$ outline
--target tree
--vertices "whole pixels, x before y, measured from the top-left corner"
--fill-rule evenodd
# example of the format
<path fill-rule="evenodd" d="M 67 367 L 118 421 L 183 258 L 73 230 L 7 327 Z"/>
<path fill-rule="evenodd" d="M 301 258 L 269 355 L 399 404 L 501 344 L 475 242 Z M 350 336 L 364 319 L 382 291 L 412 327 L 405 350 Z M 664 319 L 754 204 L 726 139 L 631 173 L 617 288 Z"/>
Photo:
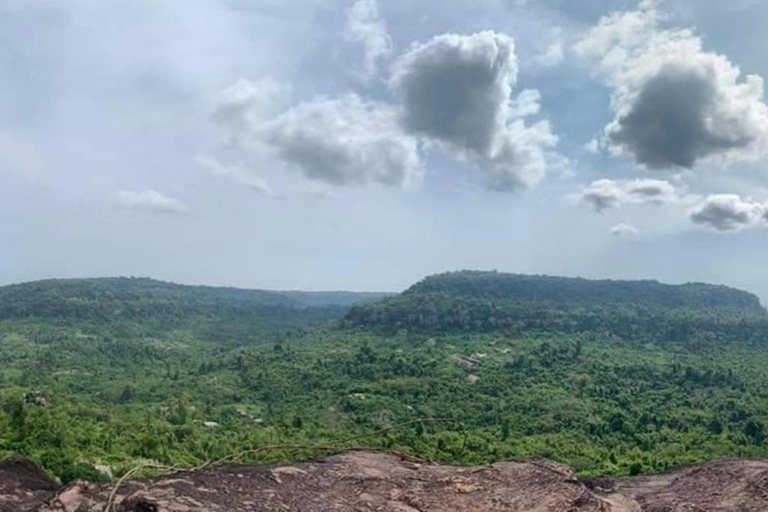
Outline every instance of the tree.
<path fill-rule="evenodd" d="M 27 414 L 26 409 L 23 399 L 16 397 L 10 399 L 5 403 L 4 408 L 5 413 L 9 416 L 11 426 L 18 437 L 23 438 L 25 431 L 26 418 Z"/>

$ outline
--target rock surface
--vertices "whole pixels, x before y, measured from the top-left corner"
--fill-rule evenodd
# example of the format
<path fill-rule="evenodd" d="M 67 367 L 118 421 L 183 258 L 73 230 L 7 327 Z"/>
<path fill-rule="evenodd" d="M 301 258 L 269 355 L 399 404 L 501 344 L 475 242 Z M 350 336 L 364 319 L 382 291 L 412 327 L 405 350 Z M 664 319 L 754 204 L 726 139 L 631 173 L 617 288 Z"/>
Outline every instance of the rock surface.
<path fill-rule="evenodd" d="M 621 479 L 577 480 L 568 467 L 544 460 L 512 461 L 477 467 L 459 467 L 418 462 L 390 454 L 356 451 L 321 459 L 289 465 L 225 466 L 124 483 L 117 490 L 111 512 L 287 511 L 336 512 L 359 511 L 425 512 L 430 511 L 591 512 L 683 512 L 768 511 L 768 460 L 729 460 L 678 470 L 669 474 Z M 115 485 L 72 484 L 61 489 L 31 463 L 17 460 L 0 464 L 0 512 L 105 512 Z"/>
<path fill-rule="evenodd" d="M 18 512 L 32 510 L 38 505 L 53 496 L 58 489 L 57 483 L 40 470 L 35 464 L 23 459 L 8 459 L 0 463 L 0 512 Z"/>

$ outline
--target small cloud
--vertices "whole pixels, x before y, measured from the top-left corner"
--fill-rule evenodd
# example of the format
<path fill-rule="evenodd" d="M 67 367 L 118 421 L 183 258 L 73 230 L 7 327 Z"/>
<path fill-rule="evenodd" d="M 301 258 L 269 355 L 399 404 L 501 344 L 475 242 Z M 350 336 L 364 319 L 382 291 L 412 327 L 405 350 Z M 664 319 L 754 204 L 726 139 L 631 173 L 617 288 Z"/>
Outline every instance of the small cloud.
<path fill-rule="evenodd" d="M 624 223 L 620 223 L 615 225 L 609 229 L 609 234 L 617 237 L 624 238 L 630 238 L 639 235 L 639 230 L 633 226 Z"/>
<path fill-rule="evenodd" d="M 225 89 L 217 96 L 214 106 L 213 118 L 221 127 L 225 128 L 232 139 L 229 143 L 236 144 L 244 143 L 243 137 L 247 137 L 253 127 L 276 115 L 285 108 L 291 89 L 289 85 L 282 84 L 273 78 L 270 77 L 255 81 L 241 79 Z"/>
<path fill-rule="evenodd" d="M 572 164 L 571 160 L 564 156 L 559 154 L 552 154 L 550 157 L 549 168 L 556 177 L 560 180 L 570 180 L 578 176 Z"/>
<path fill-rule="evenodd" d="M 735 232 L 766 223 L 768 211 L 765 204 L 748 199 L 743 199 L 739 196 L 734 194 L 715 194 L 706 197 L 690 215 L 691 222 L 722 232 Z"/>
<path fill-rule="evenodd" d="M 540 54 L 536 56 L 534 63 L 542 67 L 553 67 L 559 65 L 563 60 L 565 56 L 564 44 L 562 31 L 562 27 L 555 27 L 550 32 L 549 40 L 544 49 Z"/>
<path fill-rule="evenodd" d="M 671 182 L 664 180 L 646 179 L 618 180 L 603 179 L 594 181 L 584 188 L 579 195 L 580 201 L 599 213 L 607 209 L 627 204 L 634 205 L 659 205 L 675 203 L 681 201 L 683 194 Z"/>
<path fill-rule="evenodd" d="M 600 151 L 600 143 L 597 137 L 593 138 L 582 147 L 587 153 L 594 154 L 598 154 Z"/>
<path fill-rule="evenodd" d="M 366 77 L 370 78 L 376 76 L 382 66 L 392 55 L 394 46 L 385 24 L 381 19 L 377 0 L 358 0 L 348 9 L 347 16 L 346 36 L 348 40 L 363 43 L 365 54 L 365 69 Z"/>
<path fill-rule="evenodd" d="M 535 89 L 525 89 L 518 94 L 518 96 L 512 100 L 509 113 L 511 117 L 520 118 L 531 116 L 538 114 L 541 108 L 541 95 L 539 91 Z"/>
<path fill-rule="evenodd" d="M 236 183 L 243 185 L 256 192 L 269 196 L 274 196 L 272 189 L 266 181 L 250 173 L 239 166 L 230 166 L 224 165 L 214 158 L 210 157 L 199 157 L 198 164 L 212 175 L 228 179 Z"/>
<path fill-rule="evenodd" d="M 150 190 L 138 192 L 136 191 L 123 190 L 118 193 L 117 199 L 118 203 L 127 208 L 162 214 L 176 214 L 185 212 L 186 208 L 182 203 L 163 194 L 155 190 Z"/>
<path fill-rule="evenodd" d="M 612 180 L 605 179 L 595 181 L 583 189 L 579 196 L 582 203 L 587 205 L 595 211 L 601 213 L 605 210 L 619 205 L 624 195 L 622 187 Z"/>

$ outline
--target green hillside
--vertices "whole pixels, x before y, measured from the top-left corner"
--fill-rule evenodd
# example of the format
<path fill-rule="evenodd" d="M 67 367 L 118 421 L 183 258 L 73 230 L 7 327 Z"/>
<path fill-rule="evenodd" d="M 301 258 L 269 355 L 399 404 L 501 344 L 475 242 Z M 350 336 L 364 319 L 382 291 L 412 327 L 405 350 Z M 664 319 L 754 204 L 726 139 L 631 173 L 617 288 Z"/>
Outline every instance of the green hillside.
<path fill-rule="evenodd" d="M 424 333 L 493 332 L 501 331 L 513 336 L 528 333 L 597 333 L 635 340 L 688 342 L 701 337 L 712 337 L 723 341 L 760 342 L 768 336 L 768 315 L 755 295 L 723 286 L 703 284 L 666 285 L 653 281 L 597 281 L 569 278 L 507 274 L 492 272 L 462 271 L 431 276 L 416 284 L 401 294 L 379 301 L 360 304 L 352 308 L 345 320 L 346 325 L 391 332 L 401 329 Z"/>
<path fill-rule="evenodd" d="M 110 279 L 47 281 L 0 288 L 0 454 L 31 456 L 64 481 L 76 478 L 101 479 L 95 466 L 108 464 L 118 475 L 142 461 L 190 467 L 245 451 L 242 461 L 291 460 L 352 446 L 394 450 L 448 462 L 483 463 L 512 457 L 543 456 L 568 463 L 583 475 L 643 473 L 729 456 L 765 456 L 768 445 L 768 321 L 756 298 L 746 292 L 710 285 L 667 286 L 654 282 L 593 281 L 461 271 L 427 278 L 398 296 L 383 297 L 373 294 L 279 292 L 181 286 L 144 279 Z"/>
<path fill-rule="evenodd" d="M 342 318 L 353 304 L 384 297 L 383 293 L 327 292 L 287 292 L 219 287 L 181 285 L 144 278 L 102 278 L 98 279 L 69 279 L 40 281 L 0 287 L 0 320 L 52 321 L 65 325 L 93 325 L 125 335 L 149 336 L 179 328 L 200 334 L 202 340 L 222 343 L 256 339 L 261 334 L 329 322 Z"/>
<path fill-rule="evenodd" d="M 414 296 L 435 293 L 458 297 L 524 302 L 563 307 L 626 306 L 656 308 L 697 309 L 722 309 L 756 313 L 765 312 L 754 294 L 724 286 L 699 283 L 691 283 L 680 285 L 669 285 L 650 280 L 638 281 L 594 280 L 586 279 L 476 271 L 459 271 L 430 276 L 414 285 L 404 292 L 403 296 Z"/>

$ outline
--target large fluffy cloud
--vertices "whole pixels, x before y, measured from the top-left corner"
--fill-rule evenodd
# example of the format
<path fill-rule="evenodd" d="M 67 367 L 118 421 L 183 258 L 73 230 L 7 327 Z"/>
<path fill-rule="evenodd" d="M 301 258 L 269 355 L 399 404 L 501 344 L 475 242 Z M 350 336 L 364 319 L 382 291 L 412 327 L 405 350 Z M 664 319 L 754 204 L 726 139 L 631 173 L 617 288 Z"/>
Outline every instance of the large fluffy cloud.
<path fill-rule="evenodd" d="M 370 78 L 378 73 L 383 63 L 393 54 L 393 43 L 385 24 L 379 15 L 379 9 L 377 0 L 358 0 L 348 9 L 347 16 L 346 36 L 349 40 L 361 43 L 364 47 L 365 75 Z"/>
<path fill-rule="evenodd" d="M 249 158 L 262 162 L 270 158 L 301 173 L 307 178 L 340 186 L 373 183 L 406 187 L 419 182 L 423 174 L 421 147 L 438 147 L 480 169 L 487 187 L 493 190 L 509 191 L 533 186 L 544 177 L 557 140 L 546 120 L 530 124 L 525 119 L 540 112 L 541 96 L 537 90 L 527 89 L 512 95 L 518 70 L 512 38 L 493 32 L 482 32 L 472 35 L 447 34 L 413 46 L 393 64 L 390 84 L 401 103 L 391 104 L 369 100 L 352 93 L 331 97 L 318 97 L 281 110 L 287 96 L 285 88 L 271 79 L 254 82 L 242 80 L 224 91 L 217 100 L 214 118 L 227 132 L 226 149 L 250 154 Z M 378 20 L 375 1 L 359 0 L 349 11 L 349 31 L 367 46 L 370 66 L 377 67 L 391 46 L 383 26 Z M 246 174 L 216 167 L 214 173 L 241 181 Z"/>
<path fill-rule="evenodd" d="M 423 174 L 418 140 L 402 131 L 396 107 L 378 102 L 368 101 L 355 94 L 348 94 L 333 98 L 319 97 L 285 108 L 288 88 L 271 79 L 254 82 L 241 80 L 221 93 L 216 101 L 213 117 L 227 134 L 225 147 L 227 151 L 238 153 L 246 166 L 252 162 L 264 163 L 271 160 L 298 171 L 307 178 L 339 186 L 372 183 L 406 187 L 418 182 Z M 262 178 L 248 171 L 242 165 L 223 165 L 213 158 L 204 158 L 200 161 L 213 174 L 233 180 L 263 193 L 272 194 L 270 187 Z"/>
<path fill-rule="evenodd" d="M 528 126 L 523 118 L 538 111 L 539 93 L 528 91 L 516 101 L 511 96 L 516 83 L 518 68 L 512 37 L 488 31 L 470 35 L 443 34 L 423 44 L 415 44 L 394 63 L 391 85 L 401 99 L 403 106 L 403 126 L 409 132 L 437 143 L 478 166 L 484 172 L 488 188 L 505 191 L 532 186 L 543 178 L 546 172 L 548 151 L 558 140 L 545 120 Z"/>
<path fill-rule="evenodd" d="M 616 117 L 605 129 L 606 144 L 616 153 L 628 153 L 640 164 L 653 169 L 692 168 L 700 161 L 727 161 L 750 160 L 763 156 L 768 152 L 768 108 L 763 100 L 763 80 L 757 75 L 748 75 L 742 79 L 740 70 L 724 56 L 703 50 L 701 39 L 689 30 L 665 30 L 660 28 L 656 1 L 644 0 L 637 11 L 607 15 L 576 46 L 577 53 L 595 60 L 599 72 L 614 89 L 612 105 Z"/>
<path fill-rule="evenodd" d="M 184 212 L 186 209 L 182 203 L 155 190 L 137 191 L 123 190 L 118 193 L 117 200 L 122 206 L 133 209 L 148 211 L 153 213 L 168 214 L 175 214 Z"/>
<path fill-rule="evenodd" d="M 739 231 L 751 227 L 765 223 L 768 210 L 764 204 L 748 199 L 743 199 L 739 196 L 734 194 L 715 194 L 706 197 L 696 209 L 692 211 L 690 217 L 693 222 L 721 232 Z"/>
<path fill-rule="evenodd" d="M 397 111 L 392 107 L 383 104 L 367 101 L 354 94 L 350 94 L 338 98 L 328 99 L 320 98 L 295 106 L 278 116 L 255 127 L 255 133 L 259 139 L 269 146 L 281 161 L 298 170 L 308 178 L 327 182 L 336 185 L 360 185 L 371 182 L 387 185 L 408 186 L 419 181 L 423 172 L 417 140 L 403 133 L 399 126 Z"/>
<path fill-rule="evenodd" d="M 597 212 L 601 212 L 607 209 L 627 204 L 641 205 L 646 204 L 658 205 L 675 203 L 681 199 L 681 192 L 671 183 L 664 180 L 646 179 L 618 180 L 603 179 L 594 181 L 584 188 L 579 195 L 581 201 Z"/>

